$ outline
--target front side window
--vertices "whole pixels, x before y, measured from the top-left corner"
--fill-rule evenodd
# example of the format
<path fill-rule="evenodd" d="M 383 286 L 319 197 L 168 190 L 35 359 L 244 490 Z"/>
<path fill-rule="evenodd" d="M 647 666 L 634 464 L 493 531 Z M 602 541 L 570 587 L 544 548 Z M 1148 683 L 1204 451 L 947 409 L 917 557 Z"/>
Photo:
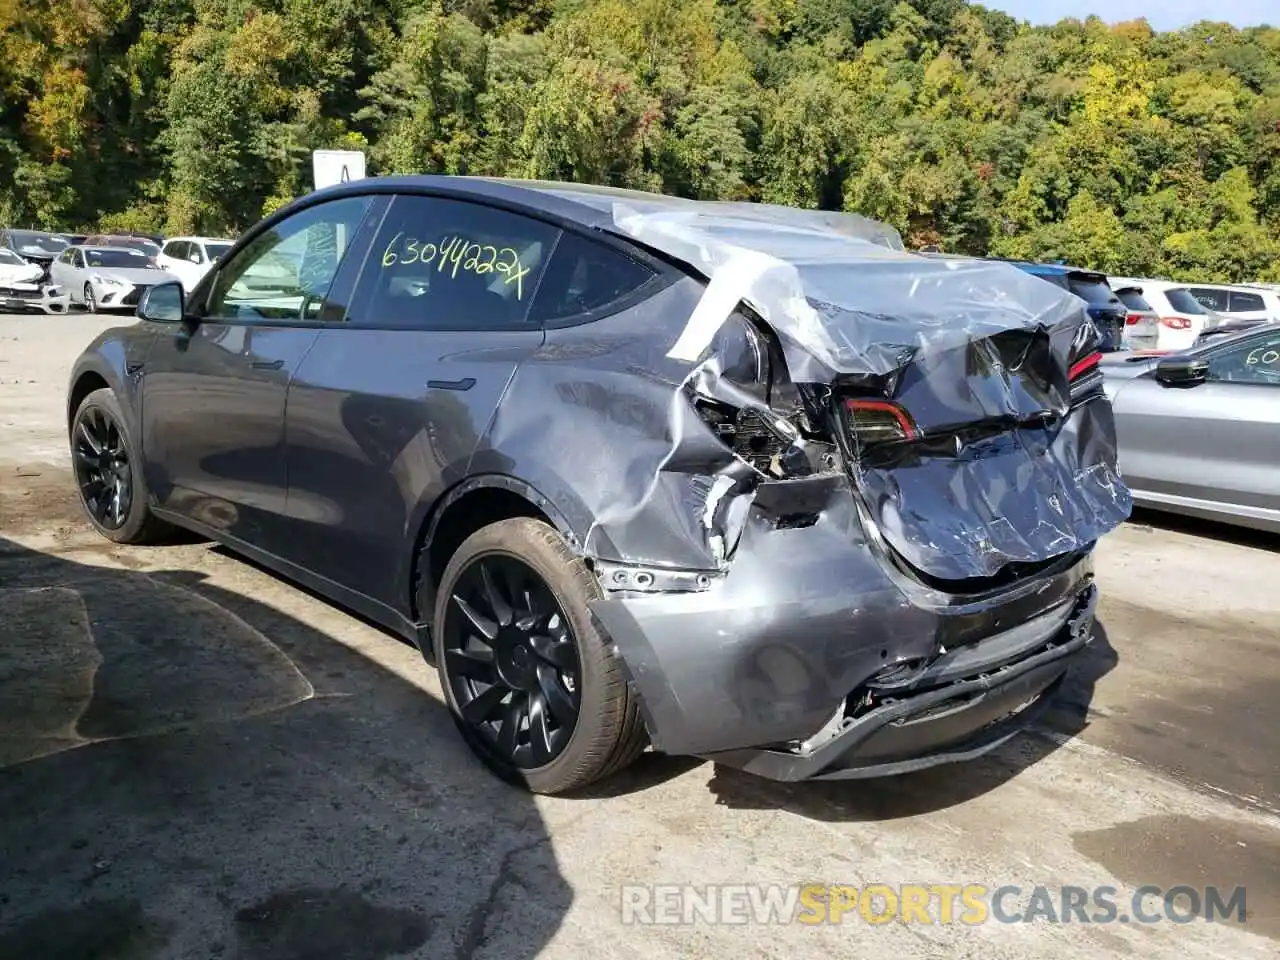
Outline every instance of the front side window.
<path fill-rule="evenodd" d="M 206 304 L 206 315 L 212 318 L 253 321 L 304 321 L 317 319 L 343 256 L 369 206 L 370 197 L 348 197 L 312 206 L 283 220 L 255 238 L 219 271 Z"/>
<path fill-rule="evenodd" d="M 528 217 L 476 203 L 426 196 L 396 196 L 369 251 L 348 315 L 352 324 L 428 330 L 503 330 L 531 328 L 530 307 L 560 229 Z"/>
<path fill-rule="evenodd" d="M 164 249 L 163 254 L 173 259 L 182 259 L 186 254 L 187 245 L 185 241 L 171 241 Z"/>
<path fill-rule="evenodd" d="M 1251 338 L 1244 344 L 1237 345 L 1210 359 L 1208 373 L 1209 380 L 1224 382 L 1260 384 L 1280 386 L 1280 331 L 1264 337 Z"/>

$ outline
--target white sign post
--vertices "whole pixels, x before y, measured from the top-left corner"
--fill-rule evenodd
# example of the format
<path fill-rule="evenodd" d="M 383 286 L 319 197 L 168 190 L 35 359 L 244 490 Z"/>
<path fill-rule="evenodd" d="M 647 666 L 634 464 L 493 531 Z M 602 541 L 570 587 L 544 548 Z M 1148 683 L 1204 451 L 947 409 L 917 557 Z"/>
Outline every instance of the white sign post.
<path fill-rule="evenodd" d="M 313 152 L 313 167 L 315 190 L 341 183 L 365 178 L 365 155 L 362 151 L 318 150 Z"/>

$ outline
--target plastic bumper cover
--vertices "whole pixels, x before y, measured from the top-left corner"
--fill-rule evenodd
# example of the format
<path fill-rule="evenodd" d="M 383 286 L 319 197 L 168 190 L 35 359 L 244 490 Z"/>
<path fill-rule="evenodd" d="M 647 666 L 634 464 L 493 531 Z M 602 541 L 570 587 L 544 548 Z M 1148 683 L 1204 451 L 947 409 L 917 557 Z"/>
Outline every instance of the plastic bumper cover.
<path fill-rule="evenodd" d="M 938 731 L 904 748 L 914 755 L 954 742 L 987 725 L 981 715 L 1020 693 L 1015 680 L 1028 687 L 1027 700 L 1049 686 L 1065 670 L 1067 659 L 1087 643 L 1092 614 L 1092 568 L 1089 554 L 1076 555 L 991 595 L 963 601 L 936 593 L 894 574 L 878 546 L 867 537 L 845 485 L 826 477 L 762 485 L 728 573 L 709 590 L 648 595 L 611 594 L 591 607 L 611 640 L 638 695 L 655 748 L 674 754 L 699 755 L 786 779 L 820 775 L 859 746 L 878 754 L 893 754 L 888 731 L 871 744 L 871 734 L 897 723 L 895 737 Z M 911 680 L 910 691 L 892 711 L 881 706 L 835 734 L 839 744 L 818 741 L 837 713 L 875 677 L 896 666 L 926 671 Z M 906 722 L 943 704 L 957 708 L 924 726 Z M 800 506 L 817 519 L 797 529 L 781 522 Z M 1051 642 L 1056 646 L 1041 659 L 1030 659 Z"/>
<path fill-rule="evenodd" d="M 1086 648 L 1091 639 L 1097 588 L 1091 584 L 1073 607 L 1071 615 L 1048 642 L 1026 657 L 890 702 L 848 721 L 836 735 L 808 750 L 746 750 L 708 756 L 711 760 L 771 779 L 789 781 L 809 779 L 853 779 L 895 775 L 946 763 L 972 759 L 995 749 L 1027 728 L 1043 711 L 1062 682 L 1070 662 Z"/>

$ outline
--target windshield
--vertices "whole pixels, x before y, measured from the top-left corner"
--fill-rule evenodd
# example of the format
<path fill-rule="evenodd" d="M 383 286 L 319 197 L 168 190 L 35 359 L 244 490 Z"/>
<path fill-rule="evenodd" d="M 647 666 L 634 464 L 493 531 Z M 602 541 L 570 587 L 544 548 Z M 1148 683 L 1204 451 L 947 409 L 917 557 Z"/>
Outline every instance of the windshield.
<path fill-rule="evenodd" d="M 22 252 L 53 254 L 59 253 L 69 245 L 65 240 L 51 235 L 34 231 L 13 230 L 8 232 L 11 246 L 17 251 Z"/>
<path fill-rule="evenodd" d="M 1177 312 L 1188 315 L 1203 316 L 1209 313 L 1200 302 L 1185 289 L 1171 289 L 1166 292 L 1166 297 L 1171 307 Z"/>
<path fill-rule="evenodd" d="M 1153 308 L 1141 295 L 1136 289 L 1123 289 L 1116 292 L 1116 296 L 1121 300 L 1128 309 L 1138 312 L 1151 312 Z"/>
<path fill-rule="evenodd" d="M 162 249 L 152 241 L 141 238 L 119 238 L 111 241 L 111 245 L 140 251 L 149 256 L 155 256 L 159 254 Z"/>
<path fill-rule="evenodd" d="M 138 269 L 152 268 L 153 264 L 145 254 L 130 248 L 118 249 L 89 249 L 84 252 L 86 262 L 89 267 Z"/>
<path fill-rule="evenodd" d="M 219 260 L 231 249 L 232 243 L 206 243 L 205 248 L 211 260 Z"/>
<path fill-rule="evenodd" d="M 4 248 L 0 248 L 0 263 L 12 265 L 26 265 L 26 261 L 9 249 Z"/>

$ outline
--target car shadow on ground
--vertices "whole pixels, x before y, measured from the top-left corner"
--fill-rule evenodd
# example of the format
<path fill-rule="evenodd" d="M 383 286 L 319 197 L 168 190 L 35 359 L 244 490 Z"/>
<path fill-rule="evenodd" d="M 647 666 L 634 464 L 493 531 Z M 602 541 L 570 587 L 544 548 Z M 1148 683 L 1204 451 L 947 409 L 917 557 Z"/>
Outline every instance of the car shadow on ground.
<path fill-rule="evenodd" d="M 947 764 L 899 776 L 863 780 L 815 781 L 792 784 L 772 782 L 725 767 L 717 767 L 709 787 L 720 804 L 739 809 L 782 809 L 812 819 L 831 822 L 883 822 L 928 814 L 970 801 L 1013 780 L 1022 772 L 1046 758 L 1086 728 L 1095 687 L 1120 662 L 1103 623 L 1095 624 L 1093 641 L 1071 667 L 1064 682 L 1031 728 L 991 753 L 969 762 Z"/>
<path fill-rule="evenodd" d="M 558 930 L 573 900 L 534 800 L 485 773 L 461 744 L 443 706 L 420 687 L 315 628 L 251 597 L 229 592 L 186 570 L 143 574 L 75 562 L 0 539 L 0 898 L 0 960 L 93 957 L 377 960 L 400 955 L 470 958 L 481 946 L 507 957 L 535 957 Z"/>
<path fill-rule="evenodd" d="M 1128 521 L 1130 526 L 1140 530 L 1157 529 L 1280 553 L 1280 534 L 1199 518 L 1135 507 Z"/>

